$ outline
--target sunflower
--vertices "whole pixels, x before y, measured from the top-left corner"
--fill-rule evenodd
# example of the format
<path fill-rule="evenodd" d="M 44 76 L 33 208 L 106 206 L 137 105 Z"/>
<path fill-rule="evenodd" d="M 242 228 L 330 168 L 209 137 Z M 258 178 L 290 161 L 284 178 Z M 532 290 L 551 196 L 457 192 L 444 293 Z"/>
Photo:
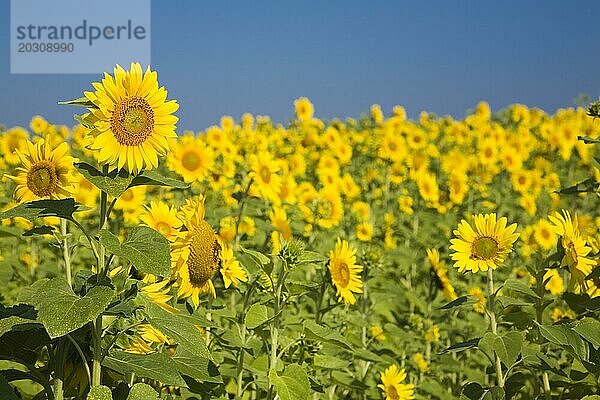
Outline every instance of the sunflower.
<path fill-rule="evenodd" d="M 437 277 L 438 285 L 441 286 L 444 296 L 448 301 L 454 301 L 457 297 L 455 290 L 449 279 L 447 275 L 448 273 L 447 269 L 444 263 L 440 258 L 440 255 L 437 249 L 426 249 L 427 258 L 436 277 Z"/>
<path fill-rule="evenodd" d="M 483 292 L 480 288 L 476 287 L 473 287 L 469 290 L 469 294 L 473 296 L 477 299 L 477 302 L 473 304 L 473 310 L 481 314 L 485 314 L 486 303 L 486 299 Z"/>
<path fill-rule="evenodd" d="M 471 271 L 475 273 L 479 271 L 487 271 L 488 268 L 495 269 L 503 263 L 507 255 L 511 252 L 513 243 L 517 240 L 519 234 L 515 232 L 517 225 L 513 224 L 507 227 L 507 220 L 505 216 L 497 220 L 495 213 L 482 215 L 473 215 L 475 229 L 467 222 L 463 220 L 458 224 L 458 229 L 453 231 L 456 238 L 452 239 L 450 249 L 454 250 L 452 257 L 460 272 Z"/>
<path fill-rule="evenodd" d="M 571 279 L 569 283 L 569 288 L 574 289 L 586 284 L 584 282 L 586 276 L 590 274 L 593 267 L 596 263 L 595 261 L 585 257 L 591 252 L 591 247 L 587 246 L 578 228 L 578 220 L 576 214 L 572 220 L 570 213 L 566 210 L 562 210 L 562 215 L 556 211 L 554 215 L 549 216 L 550 221 L 554 224 L 553 229 L 555 233 L 561 236 L 561 244 L 564 251 L 564 255 L 560 265 L 568 267 L 571 273 Z"/>
<path fill-rule="evenodd" d="M 25 152 L 27 149 L 28 134 L 26 130 L 20 127 L 16 127 L 8 130 L 0 135 L 0 155 L 1 153 L 8 164 L 15 165 L 19 163 L 20 159 L 16 151 Z"/>
<path fill-rule="evenodd" d="M 279 201 L 279 192 L 281 184 L 281 177 L 278 173 L 280 169 L 278 162 L 274 158 L 272 154 L 268 152 L 259 152 L 261 153 L 251 155 L 249 160 L 251 171 L 251 176 L 253 180 L 252 188 L 252 192 L 256 193 L 259 197 L 278 203 Z"/>
<path fill-rule="evenodd" d="M 545 250 L 550 250 L 555 246 L 556 242 L 556 236 L 554 232 L 552 224 L 546 220 L 540 220 L 534 227 L 534 236 L 535 240 L 540 247 Z"/>
<path fill-rule="evenodd" d="M 232 247 L 224 246 L 223 245 L 221 253 L 222 261 L 222 266 L 220 271 L 222 275 L 225 287 L 225 288 L 229 288 L 232 284 L 236 289 L 240 281 L 247 282 L 247 275 L 243 268 L 241 267 L 239 262 L 234 256 Z"/>
<path fill-rule="evenodd" d="M 212 296 L 216 297 L 214 286 L 211 279 L 219 268 L 221 261 L 221 248 L 217 236 L 212 227 L 205 221 L 204 196 L 190 201 L 182 209 L 180 219 L 184 220 L 184 226 L 187 230 L 172 244 L 172 256 L 173 272 L 178 278 L 179 289 L 178 296 L 182 298 L 190 298 L 195 308 L 199 307 L 199 297 L 201 293 L 209 292 Z M 192 215 L 190 211 L 192 207 L 195 207 Z"/>
<path fill-rule="evenodd" d="M 422 353 L 418 352 L 413 356 L 413 360 L 417 366 L 420 372 L 427 372 L 429 366 Z"/>
<path fill-rule="evenodd" d="M 15 198 L 18 202 L 27 202 L 42 199 L 59 199 L 73 196 L 75 179 L 73 164 L 76 160 L 69 155 L 69 148 L 67 143 L 63 142 L 57 148 L 52 148 L 49 143 L 42 139 L 34 144 L 29 141 L 26 142 L 27 148 L 23 153 L 16 151 L 22 165 L 16 169 L 17 176 L 6 175 L 17 184 L 14 194 Z"/>
<path fill-rule="evenodd" d="M 179 311 L 173 307 L 168 303 L 172 298 L 174 296 L 169 295 L 170 287 L 166 287 L 170 281 L 164 280 L 159 282 L 150 284 L 145 286 L 141 289 L 141 293 L 147 297 L 151 301 L 170 313 L 176 313 Z"/>
<path fill-rule="evenodd" d="M 344 212 L 344 209 L 341 197 L 336 188 L 330 186 L 326 186 L 317 193 L 317 196 L 313 204 L 314 206 L 314 214 L 316 218 L 316 223 L 323 228 L 330 228 L 339 224 Z"/>
<path fill-rule="evenodd" d="M 554 295 L 561 295 L 564 291 L 564 283 L 559 271 L 556 269 L 550 269 L 546 271 L 543 277 L 543 281 L 546 282 L 545 287 L 548 290 Z"/>
<path fill-rule="evenodd" d="M 170 241 L 174 241 L 178 235 L 179 231 L 178 229 L 182 224 L 178 218 L 176 209 L 161 201 L 151 201 L 150 206 L 145 206 L 145 210 L 139 217 L 142 222 L 149 227 L 157 231 Z"/>
<path fill-rule="evenodd" d="M 329 269 L 333 283 L 336 287 L 338 296 L 347 304 L 354 304 L 356 300 L 353 293 L 362 293 L 362 284 L 360 273 L 364 270 L 362 266 L 356 264 L 356 258 L 355 256 L 356 250 L 350 247 L 347 241 L 338 238 L 337 242 L 333 250 L 328 253 L 329 261 Z"/>
<path fill-rule="evenodd" d="M 435 175 L 427 172 L 423 172 L 416 175 L 416 180 L 418 187 L 419 192 L 422 198 L 427 202 L 435 204 L 439 201 L 439 195 L 440 197 L 439 189 Z"/>
<path fill-rule="evenodd" d="M 213 150 L 206 145 L 203 141 L 191 135 L 185 135 L 182 139 L 173 145 L 173 151 L 167 158 L 167 167 L 182 177 L 185 182 L 191 182 L 205 179 L 210 173 L 214 165 L 214 155 Z"/>
<path fill-rule="evenodd" d="M 369 241 L 373 238 L 374 229 L 372 224 L 368 222 L 361 222 L 356 228 L 356 236 L 358 240 L 363 241 Z"/>
<path fill-rule="evenodd" d="M 167 92 L 164 88 L 158 86 L 157 73 L 149 68 L 143 73 L 140 63 L 132 63 L 129 71 L 125 71 L 121 66 L 117 65 L 114 69 L 114 76 L 105 73 L 101 83 L 93 83 L 95 91 L 85 92 L 85 97 L 93 104 L 85 118 L 86 122 L 94 127 L 88 133 L 90 143 L 89 148 L 97 151 L 98 162 L 136 173 L 143 169 L 150 169 L 158 167 L 158 156 L 165 155 L 169 147 L 168 139 L 176 137 L 175 125 L 178 120 L 173 114 L 179 107 L 175 100 L 166 100 Z"/>
<path fill-rule="evenodd" d="M 399 369 L 397 365 L 393 364 L 380 374 L 381 383 L 377 386 L 382 389 L 386 400 L 410 400 L 414 398 L 414 384 L 403 384 L 407 376 L 407 375 L 404 369 Z"/>
<path fill-rule="evenodd" d="M 313 116 L 314 112 L 314 107 L 308 98 L 304 97 L 300 97 L 294 101 L 295 112 L 297 117 L 301 122 L 305 122 L 311 120 Z"/>

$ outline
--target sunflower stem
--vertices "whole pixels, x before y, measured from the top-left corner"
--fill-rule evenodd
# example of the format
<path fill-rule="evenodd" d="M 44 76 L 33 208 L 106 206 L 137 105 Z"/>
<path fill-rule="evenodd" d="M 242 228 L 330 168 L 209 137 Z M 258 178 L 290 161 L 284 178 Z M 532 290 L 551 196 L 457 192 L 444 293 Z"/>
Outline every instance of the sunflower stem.
<path fill-rule="evenodd" d="M 278 330 L 281 301 L 281 297 L 283 284 L 287 275 L 287 267 L 285 265 L 278 278 L 274 294 L 274 315 L 271 327 L 271 357 L 269 365 L 269 371 L 276 371 L 278 356 L 277 352 L 278 346 L 278 338 L 279 334 Z M 271 400 L 273 397 L 273 384 L 270 382 L 267 399 Z"/>
<path fill-rule="evenodd" d="M 93 325 L 93 332 L 92 337 L 93 343 L 92 386 L 97 386 L 101 385 L 101 363 L 102 351 L 101 347 L 102 333 L 102 313 L 100 313 Z M 107 193 L 101 190 L 100 200 L 99 230 L 103 229 L 106 221 L 107 203 Z M 105 247 L 100 243 L 99 246 L 99 256 L 97 268 L 97 272 L 99 276 L 104 276 L 105 272 Z M 108 174 L 108 165 L 104 165 L 102 171 L 104 175 Z"/>
<path fill-rule="evenodd" d="M 494 309 L 495 298 L 493 278 L 493 270 L 489 267 L 487 272 L 488 294 L 488 313 L 490 320 L 490 324 L 491 330 L 494 335 L 497 335 L 497 326 L 496 317 Z M 504 387 L 504 379 L 502 371 L 501 362 L 500 358 L 496 354 L 494 355 L 495 361 L 495 366 L 498 386 L 502 388 Z"/>
<path fill-rule="evenodd" d="M 65 275 L 68 285 L 72 287 L 71 264 L 70 253 L 69 251 L 67 233 L 68 235 L 67 224 L 67 219 L 61 219 L 60 224 L 62 239 L 62 245 L 63 255 L 65 266 Z"/>

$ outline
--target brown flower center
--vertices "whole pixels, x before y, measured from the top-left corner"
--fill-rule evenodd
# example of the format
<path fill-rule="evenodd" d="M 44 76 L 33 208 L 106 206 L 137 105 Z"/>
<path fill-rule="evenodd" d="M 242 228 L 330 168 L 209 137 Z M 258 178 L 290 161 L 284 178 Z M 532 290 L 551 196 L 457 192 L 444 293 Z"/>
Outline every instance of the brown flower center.
<path fill-rule="evenodd" d="M 184 153 L 182 157 L 182 165 L 186 170 L 190 171 L 194 171 L 198 169 L 201 165 L 201 158 L 198 153 L 192 150 L 184 152 Z"/>
<path fill-rule="evenodd" d="M 195 287 L 202 287 L 206 282 L 212 278 L 219 266 L 219 257 L 221 248 L 217 241 L 217 237 L 212 228 L 206 221 L 202 221 L 191 238 L 191 242 L 189 246 L 190 252 L 187 262 L 187 266 L 191 284 Z"/>
<path fill-rule="evenodd" d="M 350 271 L 348 265 L 344 262 L 340 262 L 342 263 L 335 264 L 332 270 L 332 275 L 333 281 L 337 283 L 340 287 L 347 287 L 350 279 Z"/>
<path fill-rule="evenodd" d="M 140 97 L 132 97 L 123 100 L 115 105 L 115 109 L 110 119 L 111 129 L 118 143 L 128 146 L 136 146 L 142 144 L 152 134 L 154 127 L 154 112 L 152 108 L 146 100 Z"/>
<path fill-rule="evenodd" d="M 496 240 L 490 237 L 484 236 L 475 239 L 472 244 L 471 249 L 471 257 L 474 259 L 482 260 L 486 260 L 493 259 L 497 255 L 499 250 L 499 246 Z"/>
<path fill-rule="evenodd" d="M 37 197 L 47 197 L 54 193 L 55 190 L 58 185 L 58 178 L 56 168 L 50 161 L 42 160 L 32 166 L 27 174 L 27 186 Z"/>

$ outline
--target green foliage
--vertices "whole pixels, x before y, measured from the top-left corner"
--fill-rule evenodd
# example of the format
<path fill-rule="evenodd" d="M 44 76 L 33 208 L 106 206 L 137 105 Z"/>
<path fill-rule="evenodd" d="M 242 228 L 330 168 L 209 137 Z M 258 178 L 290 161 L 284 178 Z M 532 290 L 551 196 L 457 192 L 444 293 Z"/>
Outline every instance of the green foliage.
<path fill-rule="evenodd" d="M 139 271 L 158 276 L 169 276 L 171 269 L 171 260 L 169 243 L 161 234 L 149 227 L 140 226 L 133 229 L 125 241 L 121 243 L 117 237 L 107 230 L 102 230 L 98 233 L 101 244 L 110 252 L 132 263 Z"/>
<path fill-rule="evenodd" d="M 100 315 L 111 302 L 115 294 L 114 289 L 107 286 L 98 286 L 94 287 L 82 297 L 76 295 L 66 281 L 62 278 L 39 280 L 30 287 L 24 289 L 19 297 L 19 301 L 34 306 L 38 312 L 37 321 L 43 324 L 51 338 L 61 337 L 80 328 Z"/>

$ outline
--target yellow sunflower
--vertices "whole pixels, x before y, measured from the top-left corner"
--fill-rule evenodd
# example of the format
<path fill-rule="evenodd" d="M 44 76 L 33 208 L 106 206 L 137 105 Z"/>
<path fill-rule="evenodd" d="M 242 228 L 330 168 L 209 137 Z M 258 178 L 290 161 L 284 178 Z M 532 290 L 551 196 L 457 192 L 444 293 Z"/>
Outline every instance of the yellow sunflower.
<path fill-rule="evenodd" d="M 314 111 L 314 107 L 308 98 L 304 97 L 300 97 L 294 101 L 295 112 L 298 119 L 302 122 L 309 121 L 313 116 Z"/>
<path fill-rule="evenodd" d="M 534 236 L 535 240 L 540 247 L 545 250 L 550 250 L 555 246 L 556 242 L 556 236 L 554 232 L 553 227 L 547 220 L 540 220 L 534 227 Z"/>
<path fill-rule="evenodd" d="M 490 268 L 495 269 L 503 263 L 507 255 L 511 252 L 513 243 L 517 240 L 519 234 L 515 232 L 517 225 L 513 224 L 507 227 L 507 220 L 505 216 L 497 220 L 495 213 L 482 215 L 473 215 L 474 225 L 474 229 L 467 221 L 463 220 L 458 224 L 458 229 L 453 231 L 456 238 L 452 239 L 450 249 L 454 250 L 452 257 L 460 272 L 471 271 L 475 273 L 479 271 L 486 271 Z"/>
<path fill-rule="evenodd" d="M 41 199 L 59 199 L 73 196 L 75 179 L 73 164 L 76 160 L 70 156 L 68 144 L 64 142 L 54 149 L 45 140 L 41 139 L 34 144 L 29 141 L 26 142 L 27 148 L 25 152 L 16 151 L 22 165 L 16 169 L 17 176 L 6 175 L 17 184 L 14 194 L 15 198 L 18 202 L 28 202 Z"/>
<path fill-rule="evenodd" d="M 251 155 L 249 160 L 251 171 L 251 176 L 253 179 L 252 192 L 265 199 L 278 203 L 279 201 L 279 192 L 281 184 L 281 176 L 278 174 L 280 167 L 278 163 L 269 152 L 259 152 L 261 153 Z"/>
<path fill-rule="evenodd" d="M 566 210 L 562 210 L 562 215 L 556 211 L 554 215 L 548 216 L 553 225 L 553 231 L 561 237 L 561 244 L 564 251 L 564 256 L 561 262 L 561 266 L 567 266 L 571 273 L 571 278 L 569 284 L 570 290 L 575 289 L 584 284 L 585 277 L 591 273 L 593 267 L 596 263 L 595 261 L 586 257 L 591 251 L 591 247 L 587 246 L 578 228 L 578 220 L 576 214 L 572 220 L 570 213 Z"/>
<path fill-rule="evenodd" d="M 189 209 L 192 204 L 196 207 L 191 217 L 184 219 L 184 225 L 187 230 L 172 244 L 172 256 L 173 272 L 178 278 L 178 296 L 182 298 L 190 298 L 195 308 L 199 307 L 199 294 L 208 292 L 214 297 L 216 297 L 215 289 L 211 279 L 219 268 L 221 261 L 221 248 L 217 235 L 212 228 L 205 220 L 204 197 L 200 196 L 195 202 L 188 203 L 188 210 L 183 211 L 182 216 L 189 215 Z"/>
<path fill-rule="evenodd" d="M 454 301 L 457 297 L 455 290 L 448 277 L 448 272 L 444 262 L 440 259 L 440 255 L 437 249 L 426 249 L 427 258 L 436 277 L 437 277 L 438 283 L 441 287 L 445 298 L 449 301 Z"/>
<path fill-rule="evenodd" d="M 178 142 L 173 145 L 173 152 L 167 157 L 167 164 L 168 168 L 181 176 L 185 182 L 191 182 L 206 179 L 213 168 L 214 164 L 214 151 L 206 145 L 202 140 L 191 135 L 185 135 Z"/>
<path fill-rule="evenodd" d="M 179 107 L 175 100 L 166 101 L 167 93 L 164 87 L 158 87 L 157 73 L 148 68 L 144 73 L 139 63 L 132 63 L 129 71 L 125 71 L 121 66 L 117 65 L 114 69 L 114 76 L 105 73 L 101 83 L 93 83 L 95 91 L 85 92 L 85 97 L 95 105 L 89 108 L 90 114 L 85 115 L 85 120 L 95 127 L 88 132 L 90 149 L 98 151 L 97 155 L 99 163 L 124 168 L 129 172 L 136 173 L 143 169 L 150 169 L 158 167 L 158 156 L 165 155 L 169 147 L 168 139 L 176 137 L 175 128 L 178 118 L 172 115 Z"/>
<path fill-rule="evenodd" d="M 28 133 L 24 128 L 16 127 L 8 130 L 0 135 L 0 153 L 8 164 L 15 165 L 19 163 L 20 159 L 16 151 L 25 152 L 27 149 Z"/>
<path fill-rule="evenodd" d="M 338 296 L 347 304 L 354 304 L 356 299 L 353 293 L 362 293 L 362 284 L 360 273 L 364 270 L 362 266 L 356 264 L 356 249 L 351 248 L 348 242 L 338 238 L 337 242 L 333 250 L 328 253 L 329 261 L 329 270 L 331 275 L 332 281 L 336 288 Z"/>
<path fill-rule="evenodd" d="M 404 384 L 407 375 L 404 369 L 399 369 L 397 365 L 393 364 L 384 371 L 380 373 L 381 384 L 377 386 L 384 391 L 385 400 L 410 400 L 414 398 L 414 384 Z"/>
<path fill-rule="evenodd" d="M 176 313 L 179 311 L 168 303 L 173 297 L 169 294 L 171 286 L 167 287 L 169 282 L 168 280 L 164 280 L 159 282 L 150 284 L 145 286 L 141 289 L 141 293 L 147 297 L 151 301 L 170 313 Z"/>
<path fill-rule="evenodd" d="M 161 201 L 151 201 L 150 206 L 145 206 L 145 210 L 139 217 L 142 222 L 149 227 L 157 231 L 170 241 L 174 241 L 178 235 L 179 231 L 178 229 L 182 224 L 177 215 L 177 210 L 173 207 L 169 207 L 169 205 Z"/>
<path fill-rule="evenodd" d="M 224 283 L 225 288 L 229 288 L 232 284 L 234 288 L 237 288 L 240 281 L 247 282 L 247 275 L 237 259 L 235 259 L 232 248 L 227 246 L 223 246 L 221 252 L 222 262 L 222 266 L 220 271 L 222 275 Z"/>
<path fill-rule="evenodd" d="M 369 241 L 373 238 L 374 229 L 372 224 L 368 222 L 361 222 L 356 228 L 356 236 L 358 240 L 363 241 Z"/>

